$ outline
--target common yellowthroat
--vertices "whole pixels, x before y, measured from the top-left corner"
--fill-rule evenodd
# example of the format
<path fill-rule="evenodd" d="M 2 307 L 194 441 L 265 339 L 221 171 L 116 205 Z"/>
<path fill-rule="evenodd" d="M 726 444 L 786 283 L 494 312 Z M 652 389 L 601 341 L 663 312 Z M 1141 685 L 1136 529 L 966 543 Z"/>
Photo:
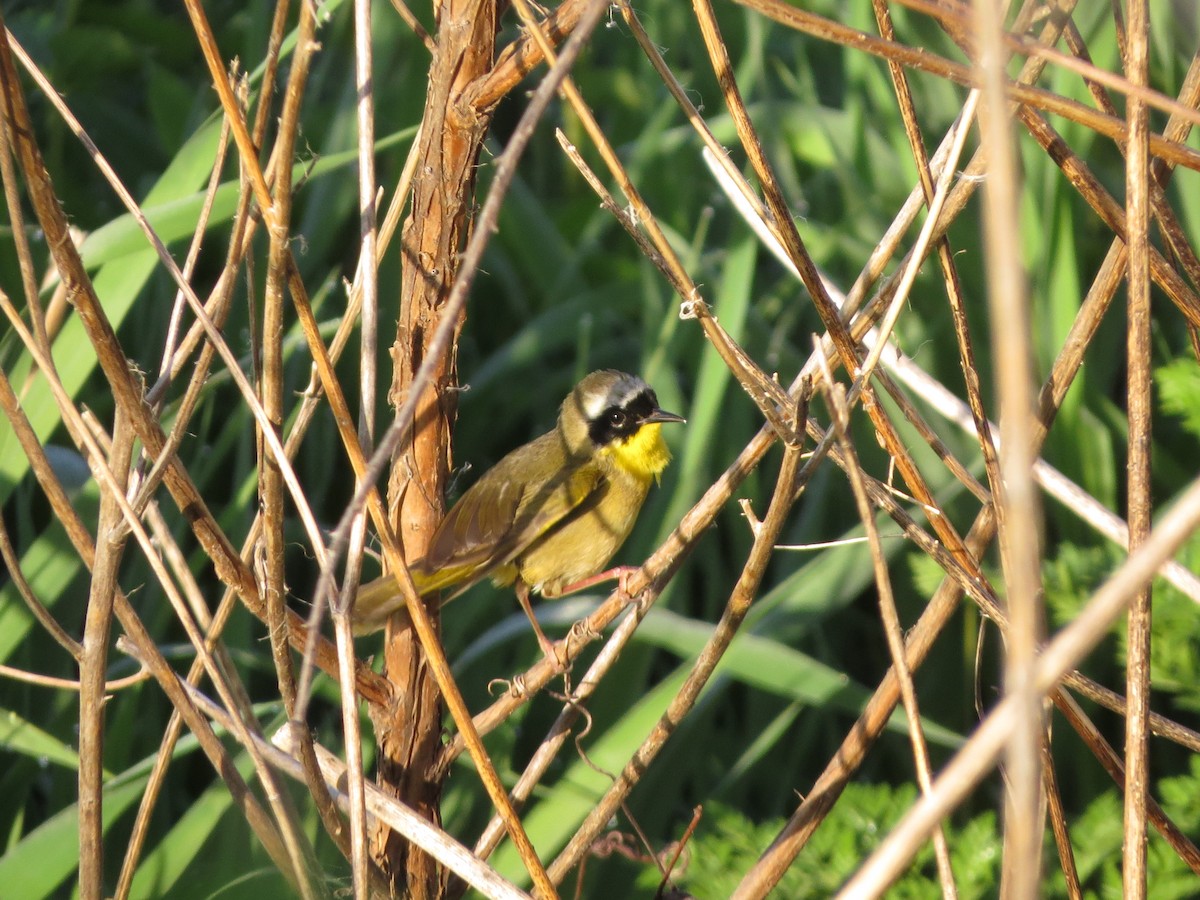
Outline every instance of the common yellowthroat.
<path fill-rule="evenodd" d="M 408 565 L 417 590 L 422 596 L 448 588 L 457 588 L 451 598 L 489 575 L 497 586 L 516 585 L 517 595 L 546 653 L 550 647 L 529 606 L 530 589 L 551 599 L 617 575 L 619 570 L 600 573 L 628 536 L 651 487 L 671 458 L 661 435 L 661 423 L 686 421 L 679 415 L 660 409 L 654 392 L 641 378 L 615 370 L 599 370 L 586 376 L 563 402 L 557 424 L 551 431 L 518 448 L 496 463 L 459 499 L 436 530 L 425 556 Z M 362 635 L 377 630 L 404 604 L 394 577 L 385 575 L 360 588 L 353 615 L 355 632 Z"/>

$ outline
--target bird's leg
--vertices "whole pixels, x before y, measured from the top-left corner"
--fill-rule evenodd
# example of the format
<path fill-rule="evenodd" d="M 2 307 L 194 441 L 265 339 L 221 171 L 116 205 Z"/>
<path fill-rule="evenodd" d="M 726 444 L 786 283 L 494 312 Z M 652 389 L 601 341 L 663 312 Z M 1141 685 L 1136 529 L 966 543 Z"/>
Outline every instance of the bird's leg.
<path fill-rule="evenodd" d="M 623 596 L 626 602 L 633 599 L 628 590 L 628 580 L 640 567 L 627 565 L 614 567 L 599 573 L 571 583 L 554 593 L 554 598 L 577 592 L 604 582 L 617 579 L 619 594 Z"/>
<path fill-rule="evenodd" d="M 535 632 L 539 644 L 545 657 L 551 660 L 555 663 L 558 670 L 565 671 L 566 667 L 565 661 L 559 658 L 555 651 L 554 645 L 547 637 L 540 626 L 533 611 L 530 600 L 531 587 L 520 578 L 516 579 L 515 586 L 516 595 Z"/>
<path fill-rule="evenodd" d="M 568 584 L 559 589 L 551 591 L 543 588 L 543 595 L 548 599 L 555 599 L 588 588 L 606 581 L 617 580 L 619 594 L 626 604 L 633 599 L 629 591 L 627 581 L 639 568 L 635 566 L 618 566 Z M 566 670 L 566 661 L 559 658 L 553 646 L 545 636 L 532 611 L 529 600 L 530 587 L 519 577 L 516 582 L 516 590 L 518 598 L 536 633 L 544 655 L 554 660 L 560 670 Z"/>

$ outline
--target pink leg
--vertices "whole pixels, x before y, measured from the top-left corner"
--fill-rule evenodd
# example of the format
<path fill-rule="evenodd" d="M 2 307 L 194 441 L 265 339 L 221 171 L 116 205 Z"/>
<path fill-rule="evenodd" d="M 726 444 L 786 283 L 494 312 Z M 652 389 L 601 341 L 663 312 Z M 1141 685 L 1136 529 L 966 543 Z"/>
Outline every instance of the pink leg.
<path fill-rule="evenodd" d="M 555 598 L 574 593 L 604 582 L 617 579 L 619 592 L 628 598 L 627 579 L 640 568 L 633 566 L 618 566 L 569 584 L 553 594 L 546 593 L 547 598 Z"/>
<path fill-rule="evenodd" d="M 517 597 L 534 630 L 544 656 L 554 661 L 558 669 L 564 669 L 565 665 L 555 654 L 553 643 L 548 639 L 534 615 L 530 601 L 530 587 L 518 577 L 515 584 Z"/>

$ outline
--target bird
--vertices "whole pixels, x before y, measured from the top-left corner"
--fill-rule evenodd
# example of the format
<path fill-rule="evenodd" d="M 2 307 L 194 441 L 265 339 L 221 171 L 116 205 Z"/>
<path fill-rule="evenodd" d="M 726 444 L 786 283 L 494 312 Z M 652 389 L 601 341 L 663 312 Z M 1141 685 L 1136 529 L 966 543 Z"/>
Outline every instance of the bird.
<path fill-rule="evenodd" d="M 661 409 L 654 391 L 641 377 L 608 368 L 586 375 L 562 402 L 555 428 L 512 451 L 484 473 L 455 503 L 435 531 L 424 556 L 407 565 L 420 597 L 454 588 L 446 602 L 488 576 L 499 587 L 514 586 L 518 600 L 532 624 L 543 652 L 550 658 L 553 649 L 534 616 L 529 599 L 531 591 L 550 600 L 612 578 L 619 578 L 623 590 L 625 567 L 602 571 L 629 535 L 653 483 L 657 483 L 671 456 L 661 433 L 661 424 L 686 422 L 683 416 Z M 351 619 L 357 635 L 378 631 L 404 603 L 396 578 L 387 574 L 360 587 Z"/>

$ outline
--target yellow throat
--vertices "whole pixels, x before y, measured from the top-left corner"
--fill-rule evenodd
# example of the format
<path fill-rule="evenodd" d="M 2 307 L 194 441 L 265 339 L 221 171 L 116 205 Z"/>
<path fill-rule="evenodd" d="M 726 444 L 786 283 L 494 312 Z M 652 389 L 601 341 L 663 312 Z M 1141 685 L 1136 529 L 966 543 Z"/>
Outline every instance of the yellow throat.
<path fill-rule="evenodd" d="M 625 439 L 617 439 L 602 449 L 599 453 L 609 455 L 622 469 L 641 480 L 648 481 L 653 478 L 657 481 L 671 458 L 670 451 L 661 436 L 661 424 L 651 423 L 642 426 L 637 432 Z"/>

